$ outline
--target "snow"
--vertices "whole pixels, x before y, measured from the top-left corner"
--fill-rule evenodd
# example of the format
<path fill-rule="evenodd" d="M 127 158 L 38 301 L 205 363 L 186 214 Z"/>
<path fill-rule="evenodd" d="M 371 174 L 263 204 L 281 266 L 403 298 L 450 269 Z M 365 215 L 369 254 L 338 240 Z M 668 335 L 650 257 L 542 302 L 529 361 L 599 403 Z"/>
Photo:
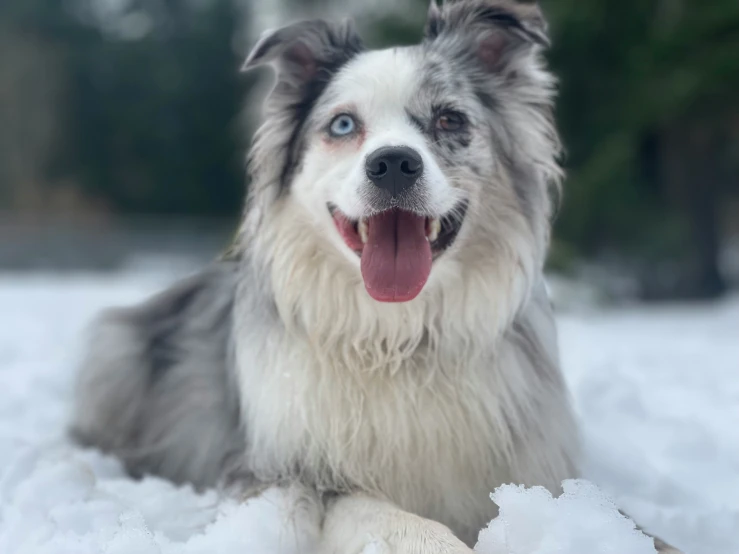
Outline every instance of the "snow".
<path fill-rule="evenodd" d="M 616 510 L 609 497 L 643 526 L 691 554 L 739 554 L 739 297 L 717 304 L 608 308 L 583 304 L 559 316 L 564 367 L 584 436 L 584 476 L 600 488 L 585 481 L 565 482 L 565 495 L 553 500 L 545 490 L 503 486 L 492 496 L 502 513 L 480 537 L 479 554 L 578 554 L 598 552 L 652 553 L 651 546 Z M 200 494 L 155 478 L 130 480 L 115 459 L 73 447 L 64 436 L 72 392 L 73 372 L 87 321 L 103 306 L 133 303 L 168 283 L 184 269 L 141 268 L 116 274 L 0 274 L 0 551 L 4 554 L 144 554 L 197 553 L 308 554 L 315 539 L 308 526 L 297 528 L 289 517 L 289 494 L 271 491 L 264 497 L 244 503 L 221 498 L 213 491 Z"/>
<path fill-rule="evenodd" d="M 542 487 L 526 489 L 522 486 L 506 485 L 498 488 L 491 497 L 500 508 L 500 514 L 480 535 L 476 550 L 485 554 L 557 554 L 561 553 L 582 554 L 597 552 L 604 554 L 655 554 L 654 542 L 636 528 L 634 523 L 620 514 L 614 503 L 592 483 L 580 480 L 568 480 L 563 483 L 563 494 L 555 499 L 550 492 Z"/>
<path fill-rule="evenodd" d="M 631 308 L 560 317 L 560 332 L 564 366 L 583 430 L 586 445 L 584 473 L 615 498 L 619 506 L 650 530 L 663 536 L 692 553 L 739 554 L 739 298 L 733 297 L 721 303 L 674 306 L 659 308 Z"/>
<path fill-rule="evenodd" d="M 148 478 L 138 483 L 126 478 L 121 465 L 99 454 L 75 450 L 68 446 L 53 448 L 25 448 L 16 442 L 16 459 L 5 469 L 0 494 L 3 503 L 0 524 L 0 552 L 11 554 L 181 554 L 246 553 L 300 554 L 309 552 L 316 537 L 307 529 L 294 529 L 289 520 L 290 497 L 272 489 L 262 497 L 245 503 L 219 499 L 215 492 L 197 494 L 189 487 L 178 488 L 160 479 Z"/>

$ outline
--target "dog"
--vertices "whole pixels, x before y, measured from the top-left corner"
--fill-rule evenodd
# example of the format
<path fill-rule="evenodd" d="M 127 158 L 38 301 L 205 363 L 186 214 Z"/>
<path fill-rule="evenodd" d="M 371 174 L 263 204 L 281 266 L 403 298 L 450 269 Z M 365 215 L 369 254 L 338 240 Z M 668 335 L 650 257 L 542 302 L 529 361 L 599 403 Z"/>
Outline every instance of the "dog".
<path fill-rule="evenodd" d="M 351 22 L 302 21 L 264 34 L 247 58 L 245 71 L 271 64 L 277 77 L 249 155 L 250 187 L 242 223 L 231 254 L 141 305 L 109 310 L 95 322 L 90 348 L 81 367 L 72 429 L 78 441 L 118 455 L 133 475 L 153 474 L 199 487 L 232 486 L 248 497 L 273 486 L 295 491 L 296 504 L 320 530 L 320 552 L 469 553 L 480 529 L 497 514 L 488 494 L 504 482 L 544 486 L 556 494 L 563 480 L 578 476 L 578 434 L 558 360 L 556 328 L 543 277 L 552 213 L 561 188 L 560 143 L 553 116 L 556 82 L 541 56 L 549 43 L 547 24 L 537 3 L 508 0 L 449 0 L 440 8 L 432 1 L 422 43 L 408 47 L 366 51 Z"/>

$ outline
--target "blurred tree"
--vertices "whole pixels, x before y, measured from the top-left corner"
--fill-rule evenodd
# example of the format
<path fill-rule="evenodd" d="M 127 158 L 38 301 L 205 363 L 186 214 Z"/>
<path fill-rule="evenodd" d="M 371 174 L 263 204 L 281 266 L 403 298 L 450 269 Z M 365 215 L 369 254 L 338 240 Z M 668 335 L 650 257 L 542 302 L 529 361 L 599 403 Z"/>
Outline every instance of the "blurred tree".
<path fill-rule="evenodd" d="M 243 191 L 243 166 L 236 118 L 242 101 L 243 88 L 238 75 L 239 60 L 232 46 L 240 20 L 234 6 L 228 1 L 197 2 L 158 2 L 138 0 L 129 4 L 126 11 L 116 15 L 122 37 L 117 39 L 101 34 L 97 45 L 79 53 L 73 109 L 78 123 L 76 140 L 84 184 L 91 193 L 105 196 L 118 209 L 130 212 L 232 214 L 240 210 Z"/>
<path fill-rule="evenodd" d="M 2 152 L 18 167 L 35 168 L 31 178 L 17 171 L 5 177 L 2 189 L 20 191 L 5 197 L 5 204 L 21 210 L 18 199 L 28 197 L 32 187 L 39 191 L 32 196 L 48 200 L 54 193 L 52 185 L 73 180 L 87 197 L 102 199 L 113 211 L 168 214 L 238 214 L 243 193 L 243 142 L 238 122 L 245 85 L 238 72 L 240 59 L 232 45 L 243 26 L 243 2 L 217 0 L 184 2 L 140 0 L 110 4 L 93 0 L 11 0 L 0 5 L 0 28 L 8 46 L 0 57 L 0 68 L 26 68 L 32 45 L 39 61 L 24 73 L 37 76 L 35 81 L 18 81 L 8 70 L 0 72 L 0 78 L 14 82 L 16 95 L 4 105 L 21 131 L 0 132 Z M 63 120 L 64 136 L 52 138 L 51 128 L 58 130 Z M 19 136 L 31 137 L 25 141 L 12 141 Z"/>
<path fill-rule="evenodd" d="M 66 67 L 69 57 L 70 19 L 60 7 L 61 3 L 51 0 L 30 0 L 26 2 L 7 2 L 0 4 L 0 122 L 0 202 L 25 211 L 38 211 L 48 204 L 48 191 L 45 186 L 52 161 L 61 154 L 66 119 L 62 105 L 68 97 L 70 82 Z"/>
<path fill-rule="evenodd" d="M 718 266 L 720 230 L 717 209 L 719 194 L 737 183 L 736 173 L 731 171 L 729 116 L 739 109 L 739 4 L 734 0 L 715 0 L 708 4 L 687 0 L 592 2 L 585 4 L 571 0 L 551 0 L 545 6 L 554 23 L 553 65 L 561 79 L 560 122 L 568 145 L 566 201 L 557 229 L 560 238 L 576 245 L 586 254 L 595 254 L 609 248 L 632 251 L 642 258 L 647 295 L 714 296 L 725 288 Z M 666 279 L 672 279 L 673 284 L 665 289 Z"/>

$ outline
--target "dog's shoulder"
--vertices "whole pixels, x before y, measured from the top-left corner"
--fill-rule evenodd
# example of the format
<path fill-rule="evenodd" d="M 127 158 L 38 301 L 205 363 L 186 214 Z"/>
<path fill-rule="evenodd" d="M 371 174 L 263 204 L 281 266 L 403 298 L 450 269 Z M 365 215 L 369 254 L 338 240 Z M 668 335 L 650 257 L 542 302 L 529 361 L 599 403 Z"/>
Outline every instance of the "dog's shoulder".
<path fill-rule="evenodd" d="M 232 385 L 230 343 L 232 311 L 236 278 L 236 262 L 222 261 L 201 272 L 177 283 L 143 303 L 132 307 L 108 309 L 92 325 L 89 342 L 78 376 L 72 432 L 78 442 L 114 453 L 121 457 L 132 474 L 155 473 L 178 482 L 188 481 L 200 485 L 211 485 L 219 478 L 225 459 L 240 443 L 238 431 L 238 402 Z"/>
<path fill-rule="evenodd" d="M 540 281 L 534 288 L 528 301 L 517 315 L 506 335 L 509 343 L 525 358 L 532 367 L 541 370 L 548 368 L 546 372 L 552 376 L 559 376 L 559 355 L 557 339 L 556 323 L 552 304 L 544 282 Z"/>

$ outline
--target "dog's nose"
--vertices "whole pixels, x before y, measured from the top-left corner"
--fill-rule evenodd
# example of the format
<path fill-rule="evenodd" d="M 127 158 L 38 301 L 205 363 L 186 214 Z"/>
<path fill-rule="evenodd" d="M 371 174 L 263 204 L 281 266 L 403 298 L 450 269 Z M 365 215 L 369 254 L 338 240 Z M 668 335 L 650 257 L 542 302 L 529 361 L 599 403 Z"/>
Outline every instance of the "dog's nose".
<path fill-rule="evenodd" d="M 414 185 L 423 172 L 423 161 L 418 152 L 408 146 L 400 146 L 396 147 L 386 147 L 380 148 L 368 156 L 366 162 L 366 175 L 376 186 L 389 192 L 394 198 Z"/>

